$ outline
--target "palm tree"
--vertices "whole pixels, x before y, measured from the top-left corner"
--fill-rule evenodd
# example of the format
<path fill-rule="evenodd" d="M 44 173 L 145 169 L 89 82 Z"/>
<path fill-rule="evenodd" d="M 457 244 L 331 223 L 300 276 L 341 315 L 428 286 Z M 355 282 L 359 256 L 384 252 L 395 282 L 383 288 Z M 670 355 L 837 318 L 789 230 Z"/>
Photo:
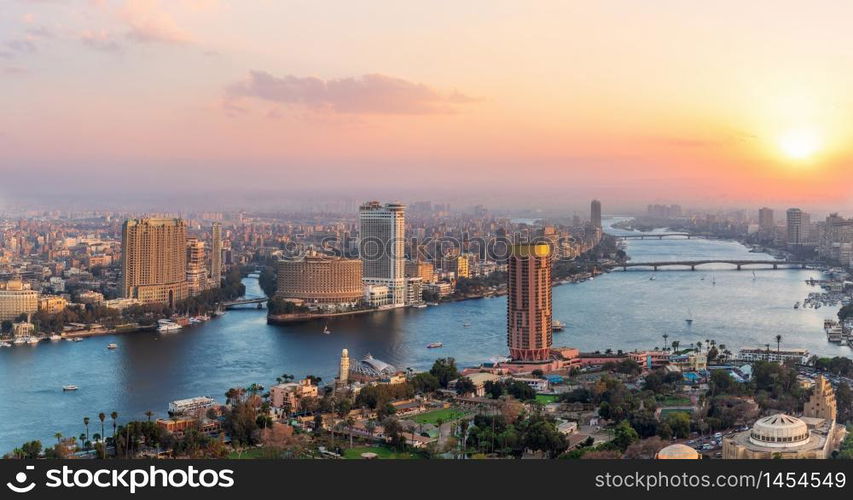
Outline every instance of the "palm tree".
<path fill-rule="evenodd" d="M 775 338 L 777 343 L 777 354 L 781 353 L 780 352 L 780 345 L 782 338 L 783 337 L 779 334 L 777 334 Z"/>
<path fill-rule="evenodd" d="M 86 440 L 88 440 L 88 436 L 89 432 L 88 427 L 90 421 L 89 417 L 85 417 L 84 416 L 83 421 L 86 431 Z"/>
<path fill-rule="evenodd" d="M 153 415 L 154 414 L 152 410 L 147 410 L 145 413 L 149 422 L 151 421 L 151 418 Z"/>
<path fill-rule="evenodd" d="M 672 347 L 673 351 L 677 351 L 680 344 L 681 343 L 677 340 L 674 340 L 671 345 L 672 345 Z"/>
<path fill-rule="evenodd" d="M 98 416 L 99 419 L 101 424 L 101 435 L 102 437 L 105 433 L 104 432 L 104 423 L 106 416 L 102 411 Z"/>
<path fill-rule="evenodd" d="M 112 423 L 113 429 L 113 439 L 115 442 L 116 428 L 117 425 L 116 421 L 118 417 L 118 413 L 114 411 L 111 414 Z"/>
<path fill-rule="evenodd" d="M 60 444 L 63 436 L 64 435 L 60 432 L 58 432 L 54 434 L 54 436 L 57 440 L 57 444 Z"/>
<path fill-rule="evenodd" d="M 702 347 L 702 343 L 701 341 L 697 341 L 696 344 L 696 349 L 697 351 L 701 351 Z"/>

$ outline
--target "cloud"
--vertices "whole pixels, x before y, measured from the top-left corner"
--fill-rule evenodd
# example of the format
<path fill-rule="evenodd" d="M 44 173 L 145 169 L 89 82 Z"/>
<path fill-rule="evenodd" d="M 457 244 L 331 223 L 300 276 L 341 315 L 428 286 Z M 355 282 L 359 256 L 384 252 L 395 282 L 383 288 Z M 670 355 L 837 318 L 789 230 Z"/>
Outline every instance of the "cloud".
<path fill-rule="evenodd" d="M 159 0 L 127 0 L 120 12 L 120 16 L 129 27 L 128 38 L 136 42 L 147 43 L 184 44 L 191 42 L 191 36 L 177 25 L 174 19 L 160 4 Z"/>
<path fill-rule="evenodd" d="M 345 114 L 430 114 L 455 112 L 458 106 L 476 100 L 457 92 L 444 93 L 424 84 L 412 82 L 400 78 L 379 74 L 367 74 L 362 76 L 326 80 L 314 77 L 303 77 L 288 75 L 277 77 L 263 71 L 251 71 L 246 79 L 226 87 L 226 96 L 228 100 L 251 98 L 282 104 L 305 107 L 316 110 Z"/>
<path fill-rule="evenodd" d="M 16 39 L 5 42 L 5 46 L 10 49 L 14 52 L 19 53 L 33 53 L 37 51 L 37 47 L 35 43 L 31 40 L 27 39 Z"/>
<path fill-rule="evenodd" d="M 116 51 L 121 49 L 121 45 L 112 34 L 105 30 L 85 30 L 80 34 L 79 38 L 82 43 L 87 46 L 94 49 L 106 51 Z"/>

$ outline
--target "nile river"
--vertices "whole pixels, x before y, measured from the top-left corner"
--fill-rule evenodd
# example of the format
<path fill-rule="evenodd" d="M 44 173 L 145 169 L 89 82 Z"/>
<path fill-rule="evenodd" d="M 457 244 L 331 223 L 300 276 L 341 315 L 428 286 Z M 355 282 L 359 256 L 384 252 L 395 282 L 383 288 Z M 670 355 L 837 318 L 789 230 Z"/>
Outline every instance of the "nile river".
<path fill-rule="evenodd" d="M 231 311 L 221 317 L 173 334 L 142 333 L 90 338 L 78 343 L 60 342 L 0 349 L 0 452 L 8 451 L 27 440 L 38 439 L 50 444 L 54 432 L 77 436 L 83 431 L 82 418 L 91 417 L 90 432 L 98 432 L 97 413 L 118 411 L 120 423 L 132 418 L 142 419 L 149 408 L 162 417 L 171 400 L 206 394 L 222 401 L 228 387 L 259 383 L 270 387 L 281 373 L 320 375 L 325 381 L 334 377 L 341 348 L 347 348 L 353 358 L 368 354 L 403 368 L 427 369 L 436 357 L 451 356 L 464 366 L 505 354 L 505 297 L 451 303 L 425 309 L 398 310 L 329 320 L 330 335 L 322 335 L 323 321 L 281 326 L 267 326 L 264 312 L 253 309 Z M 793 304 L 815 290 L 803 282 L 821 273 L 808 270 L 730 270 L 724 264 L 715 270 L 658 272 L 642 271 L 614 272 L 580 284 L 558 286 L 554 290 L 554 317 L 567 323 L 566 331 L 555 334 L 555 344 L 590 350 L 650 348 L 662 345 L 664 332 L 683 346 L 710 338 L 736 352 L 737 347 L 775 345 L 775 335 L 782 334 L 782 348 L 805 347 L 814 354 L 850 356 L 849 348 L 827 343 L 822 328 L 824 319 L 835 315 L 837 308 L 793 310 Z M 752 253 L 736 242 L 694 239 L 629 241 L 626 249 L 633 261 L 715 258 L 768 259 L 768 255 Z M 261 293 L 255 279 L 246 279 L 248 297 Z M 426 349 L 426 343 L 443 341 L 443 349 Z M 62 385 L 79 385 L 79 391 L 62 393 Z M 118 350 L 106 350 L 107 343 L 118 343 Z M 690 314 L 694 320 L 689 328 L 684 320 Z"/>

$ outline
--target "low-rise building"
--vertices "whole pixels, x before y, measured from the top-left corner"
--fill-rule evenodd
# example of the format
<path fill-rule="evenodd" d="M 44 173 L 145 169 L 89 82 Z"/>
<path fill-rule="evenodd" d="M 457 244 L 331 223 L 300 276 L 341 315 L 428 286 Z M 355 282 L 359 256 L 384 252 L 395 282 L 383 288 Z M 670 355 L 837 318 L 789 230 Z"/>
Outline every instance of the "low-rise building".
<path fill-rule="evenodd" d="M 311 380 L 306 378 L 299 381 L 280 384 L 273 386 L 270 390 L 270 401 L 273 408 L 290 412 L 298 411 L 302 400 L 307 397 L 318 397 L 318 387 L 313 384 Z"/>

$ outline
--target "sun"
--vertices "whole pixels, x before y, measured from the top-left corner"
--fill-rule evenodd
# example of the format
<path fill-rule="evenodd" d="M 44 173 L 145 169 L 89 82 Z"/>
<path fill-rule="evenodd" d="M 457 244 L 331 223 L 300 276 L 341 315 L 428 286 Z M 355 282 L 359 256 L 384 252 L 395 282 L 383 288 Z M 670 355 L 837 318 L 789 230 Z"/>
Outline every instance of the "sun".
<path fill-rule="evenodd" d="M 806 129 L 793 129 L 788 131 L 779 138 L 779 146 L 784 154 L 791 159 L 800 160 L 808 159 L 816 154 L 821 148 L 821 142 L 817 133 L 812 130 Z"/>

